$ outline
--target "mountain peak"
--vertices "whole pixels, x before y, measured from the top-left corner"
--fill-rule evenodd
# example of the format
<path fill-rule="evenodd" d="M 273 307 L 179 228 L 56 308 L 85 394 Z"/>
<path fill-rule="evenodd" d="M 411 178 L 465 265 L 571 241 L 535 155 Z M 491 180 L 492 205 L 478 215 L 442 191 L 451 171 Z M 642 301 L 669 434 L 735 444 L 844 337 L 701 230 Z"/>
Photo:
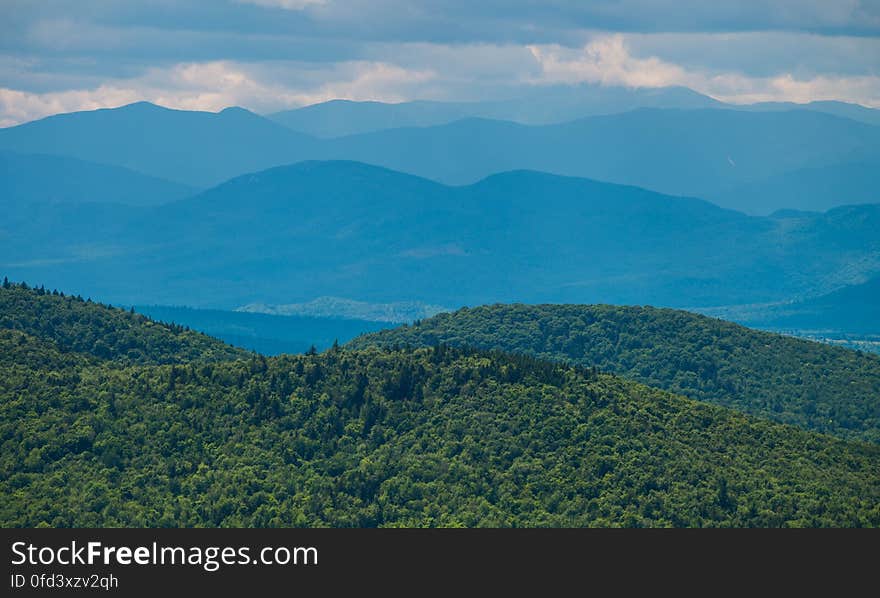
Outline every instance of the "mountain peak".
<path fill-rule="evenodd" d="M 145 100 L 143 101 L 139 101 L 113 108 L 106 108 L 103 110 L 133 111 L 162 111 L 173 110 L 171 109 Z"/>
<path fill-rule="evenodd" d="M 254 115 L 254 113 L 247 109 L 239 106 L 230 106 L 222 109 L 218 114 L 233 115 L 237 114 L 241 114 Z"/>

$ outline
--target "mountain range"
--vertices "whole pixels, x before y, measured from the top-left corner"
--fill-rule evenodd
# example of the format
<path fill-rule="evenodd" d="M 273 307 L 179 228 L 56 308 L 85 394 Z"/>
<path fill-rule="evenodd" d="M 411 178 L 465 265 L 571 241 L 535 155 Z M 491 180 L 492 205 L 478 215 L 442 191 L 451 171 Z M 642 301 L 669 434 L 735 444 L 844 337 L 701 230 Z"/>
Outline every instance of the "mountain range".
<path fill-rule="evenodd" d="M 537 88 L 522 97 L 497 101 L 380 103 L 337 100 L 264 117 L 237 107 L 215 113 L 171 110 L 143 102 L 119 108 L 58 115 L 0 131 L 0 270 L 14 278 L 47 283 L 122 304 L 182 305 L 223 311 L 185 314 L 222 335 L 239 325 L 229 310 L 373 319 L 362 314 L 403 309 L 406 321 L 459 306 L 501 301 L 650 304 L 683 307 L 765 328 L 844 339 L 879 334 L 871 287 L 880 272 L 876 232 L 880 159 L 877 110 L 842 102 L 726 104 L 684 88 L 634 89 L 582 85 Z M 265 337 L 267 352 L 287 346 Z"/>
<path fill-rule="evenodd" d="M 136 206 L 157 205 L 185 198 L 194 194 L 197 190 L 192 187 L 141 174 L 125 168 L 89 162 L 64 156 L 21 154 L 9 152 L 0 152 L 0 204 L 6 214 L 16 211 L 26 211 L 45 204 L 58 204 L 79 205 L 93 203 Z"/>
<path fill-rule="evenodd" d="M 216 184 L 237 174 L 295 161 L 308 157 L 302 150 L 310 144 L 312 138 L 292 131 L 242 108 L 229 108 L 217 113 L 168 109 L 146 102 L 139 102 L 116 109 L 105 109 L 56 115 L 21 125 L 0 130 L 0 149 L 21 153 L 62 155 L 92 162 L 122 167 L 155 177 L 194 187 L 205 187 Z"/>
<path fill-rule="evenodd" d="M 436 126 L 467 118 L 502 120 L 534 125 L 555 124 L 592 116 L 616 114 L 643 108 L 680 109 L 698 109 L 711 108 L 765 112 L 776 111 L 806 110 L 830 114 L 874 125 L 880 125 L 880 111 L 855 104 L 836 101 L 814 101 L 800 104 L 789 102 L 763 102 L 752 104 L 732 104 L 723 102 L 684 87 L 634 88 L 582 84 L 536 88 L 529 93 L 505 100 L 462 102 L 418 101 L 387 103 L 370 101 L 332 100 L 299 108 L 268 114 L 268 118 L 293 130 L 321 138 L 339 137 L 394 128 Z"/>
<path fill-rule="evenodd" d="M 0 523 L 5 527 L 479 527 L 716 527 L 880 527 L 880 354 L 880 258 L 880 111 L 842 102 L 727 104 L 685 88 L 635 89 L 594 85 L 534 86 L 520 97 L 489 101 L 380 103 L 337 100 L 262 116 L 235 106 L 215 113 L 170 109 L 146 103 L 62 115 L 0 129 Z"/>
<path fill-rule="evenodd" d="M 147 303 L 230 309 L 251 303 L 288 304 L 346 292 L 348 297 L 368 302 L 413 301 L 454 307 L 495 301 L 644 303 L 685 307 L 761 303 L 819 296 L 880 273 L 880 205 L 848 206 L 821 213 L 784 213 L 769 217 L 752 217 L 697 199 L 667 196 L 638 188 L 525 171 L 497 174 L 470 186 L 450 187 L 421 178 L 354 162 L 306 162 L 242 176 L 190 198 L 150 208 L 114 207 L 113 213 L 73 212 L 61 220 L 49 213 L 13 224 L 0 239 L 6 272 L 17 279 L 38 281 L 126 304 Z"/>
<path fill-rule="evenodd" d="M 877 300 L 880 295 L 880 277 L 874 277 L 863 283 L 844 287 L 821 296 L 769 305 L 745 305 L 705 311 L 712 314 L 739 322 L 747 325 L 789 331 L 804 331 L 819 335 L 844 336 L 855 334 L 865 336 L 880 337 L 880 304 Z"/>
<path fill-rule="evenodd" d="M 186 186 L 206 188 L 242 174 L 304 160 L 357 160 L 451 184 L 468 184 L 504 170 L 529 169 L 640 186 L 668 194 L 697 196 L 734 209 L 767 215 L 777 209 L 826 209 L 845 204 L 874 202 L 880 151 L 880 126 L 814 110 L 757 110 L 706 108 L 641 108 L 626 112 L 591 116 L 555 124 L 526 125 L 511 121 L 470 117 L 439 124 L 387 129 L 326 139 L 316 138 L 250 112 L 236 107 L 216 113 L 170 110 L 142 102 L 120 108 L 59 115 L 0 130 L 0 150 L 29 154 L 52 154 L 121 167 Z M 809 172 L 809 196 L 801 203 L 803 182 L 798 172 Z"/>
<path fill-rule="evenodd" d="M 774 113 L 724 110 L 670 110 L 642 109 L 626 113 L 592 117 L 560 124 L 533 126 L 481 119 L 468 119 L 433 127 L 396 129 L 329 140 L 327 157 L 358 160 L 452 184 L 467 184 L 502 170 L 527 169 L 639 186 L 668 194 L 693 196 L 719 202 L 723 207 L 754 209 L 747 196 L 740 205 L 731 192 L 742 185 L 778 184 L 779 175 L 802 169 L 854 163 L 878 164 L 880 153 L 880 127 L 809 111 L 794 111 Z M 800 205 L 773 201 L 763 206 L 762 213 Z M 843 195 L 826 200 L 836 205 L 852 203 Z"/>
<path fill-rule="evenodd" d="M 624 112 L 640 108 L 673 108 L 688 109 L 722 107 L 723 103 L 684 87 L 646 88 L 631 88 L 580 84 L 582 85 L 548 86 L 534 89 L 529 93 L 511 99 L 465 102 L 418 101 L 395 103 L 370 101 L 334 100 L 269 114 L 268 118 L 293 130 L 321 138 L 338 137 L 402 127 L 425 127 L 444 124 L 467 118 L 479 118 L 537 125 L 558 123 L 591 116 Z"/>

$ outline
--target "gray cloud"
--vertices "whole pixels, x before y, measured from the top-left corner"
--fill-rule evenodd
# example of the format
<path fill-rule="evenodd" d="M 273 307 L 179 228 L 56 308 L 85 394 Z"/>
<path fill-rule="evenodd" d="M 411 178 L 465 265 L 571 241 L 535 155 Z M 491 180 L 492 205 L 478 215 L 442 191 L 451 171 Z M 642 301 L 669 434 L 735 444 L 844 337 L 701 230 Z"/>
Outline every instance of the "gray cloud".
<path fill-rule="evenodd" d="M 107 0 L 1 0 L 6 24 L 0 26 L 6 45 L 40 47 L 40 41 L 28 37 L 46 21 L 66 21 L 118 28 L 150 28 L 170 31 L 251 34 L 263 36 L 309 36 L 344 40 L 452 43 L 576 43 L 580 29 L 631 32 L 713 32 L 780 31 L 811 32 L 829 35 L 872 36 L 880 35 L 880 0 L 742 0 L 709 3 L 704 0 L 459 0 L 434 1 L 392 0 L 326 0 L 318 3 L 299 0 L 127 0 L 123 2 Z M 285 10 L 284 5 L 304 8 Z"/>
<path fill-rule="evenodd" d="M 769 76 L 784 70 L 803 77 L 832 72 L 843 75 L 880 73 L 880 37 L 836 36 L 789 32 L 741 32 L 737 33 L 695 33 L 631 34 L 626 37 L 633 53 L 640 55 L 653 55 L 689 68 L 708 69 L 723 71 L 740 71 L 756 76 Z"/>
<path fill-rule="evenodd" d="M 838 98 L 874 105 L 880 103 L 880 0 L 737 0 L 723 3 L 700 0 L 485 0 L 481 1 L 323 0 L 0 0 L 0 123 L 9 124 L 55 111 L 111 105 L 133 98 L 208 109 L 236 102 L 258 110 L 278 109 L 338 95 L 355 99 L 476 99 L 511 96 L 530 86 L 586 81 L 612 85 L 649 86 L 677 83 L 729 100 Z"/>

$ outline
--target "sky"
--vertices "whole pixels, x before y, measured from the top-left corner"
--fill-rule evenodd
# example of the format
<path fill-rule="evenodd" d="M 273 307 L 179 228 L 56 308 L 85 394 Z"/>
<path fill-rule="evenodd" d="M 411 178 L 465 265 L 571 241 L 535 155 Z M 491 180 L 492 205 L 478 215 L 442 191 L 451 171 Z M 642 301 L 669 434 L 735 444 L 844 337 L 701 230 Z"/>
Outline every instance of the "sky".
<path fill-rule="evenodd" d="M 842 100 L 880 108 L 880 0 L 453 0 L 447 1 L 351 0 L 0 0 L 0 126 L 10 126 L 56 113 L 117 106 L 143 100 L 174 108 L 216 111 L 233 104 L 264 113 L 340 98 L 397 102 L 418 99 L 466 101 L 509 98 L 541 86 L 583 84 L 635 87 L 685 86 L 727 102 Z"/>

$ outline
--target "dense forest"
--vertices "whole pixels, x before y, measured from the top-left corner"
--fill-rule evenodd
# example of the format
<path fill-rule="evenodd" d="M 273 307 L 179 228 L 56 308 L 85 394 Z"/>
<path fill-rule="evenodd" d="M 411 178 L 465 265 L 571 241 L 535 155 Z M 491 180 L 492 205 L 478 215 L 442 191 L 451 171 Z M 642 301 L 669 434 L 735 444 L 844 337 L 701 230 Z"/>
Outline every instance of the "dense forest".
<path fill-rule="evenodd" d="M 529 356 L 439 345 L 433 348 L 357 350 L 335 346 L 324 352 L 271 358 L 238 352 L 203 336 L 119 310 L 44 291 L 4 285 L 0 310 L 0 526 L 876 526 L 880 525 L 880 446 L 844 441 L 677 396 L 583 366 L 573 366 Z"/>
<path fill-rule="evenodd" d="M 14 284 L 4 278 L 0 295 L 0 329 L 12 329 L 52 342 L 62 351 L 84 353 L 126 364 L 154 364 L 183 363 L 193 361 L 221 361 L 246 356 L 247 352 L 228 345 L 214 338 L 191 330 L 178 324 L 157 322 L 137 313 L 114 308 L 55 291 L 48 291 L 42 287 L 31 289 L 25 284 Z"/>
<path fill-rule="evenodd" d="M 443 314 L 406 326 L 355 339 L 349 346 L 431 346 L 442 343 L 526 354 L 600 369 L 679 394 L 781 422 L 842 437 L 880 442 L 880 356 L 760 331 L 679 310 L 599 305 L 492 305 Z"/>

